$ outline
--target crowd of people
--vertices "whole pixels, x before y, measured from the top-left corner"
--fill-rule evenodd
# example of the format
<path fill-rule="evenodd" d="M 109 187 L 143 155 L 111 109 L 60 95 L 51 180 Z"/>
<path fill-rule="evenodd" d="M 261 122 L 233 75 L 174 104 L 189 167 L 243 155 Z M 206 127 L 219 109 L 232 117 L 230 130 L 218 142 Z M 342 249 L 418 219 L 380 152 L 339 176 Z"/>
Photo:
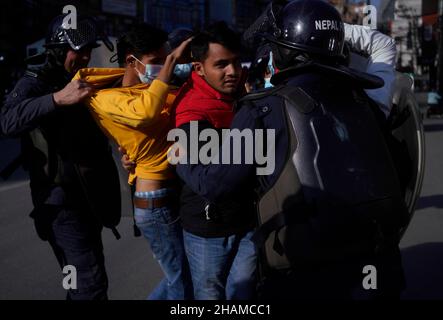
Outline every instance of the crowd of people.
<path fill-rule="evenodd" d="M 404 285 L 398 242 L 402 205 L 401 187 L 383 138 L 383 123 L 390 114 L 396 51 L 393 39 L 363 26 L 344 24 L 335 8 L 321 0 L 273 1 L 266 13 L 268 18 L 254 35 L 262 40 L 250 69 L 242 68 L 245 39 L 222 21 L 197 31 L 179 29 L 170 34 L 150 24 L 139 24 L 118 39 L 116 57 L 121 68 L 96 68 L 87 65 L 99 38 L 90 17 L 78 18 L 79 34 L 63 29 L 63 16 L 54 20 L 38 63 L 31 65 L 1 106 L 1 136 L 21 136 L 26 167 L 29 172 L 34 209 L 31 214 L 39 237 L 49 243 L 61 267 L 76 266 L 78 287 L 68 291 L 68 299 L 79 300 L 107 299 L 108 280 L 105 267 L 101 234 L 103 227 L 111 228 L 118 238 L 117 226 L 120 220 L 120 191 L 116 166 L 110 152 L 109 139 L 116 142 L 123 154 L 122 164 L 129 172 L 129 184 L 133 186 L 134 218 L 136 225 L 148 242 L 165 277 L 148 297 L 154 300 L 233 300 L 315 298 L 398 298 Z M 224 129 L 275 130 L 275 143 L 265 151 L 275 153 L 275 171 L 263 177 L 255 174 L 256 163 L 212 164 L 184 161 L 172 166 L 169 159 L 172 143 L 166 138 L 173 128 L 181 129 L 188 137 L 193 134 L 193 124 L 197 124 L 199 133 L 211 127 L 222 137 Z M 362 72 L 348 67 L 346 48 L 366 53 L 370 62 Z M 365 265 L 375 265 L 378 271 L 378 286 L 369 291 L 362 287 L 362 271 Z M 234 157 L 246 148 L 244 140 L 239 149 L 226 150 L 222 138 L 213 157 Z M 184 158 L 193 156 L 191 147 L 183 146 L 178 151 Z M 199 153 L 205 141 L 199 141 Z"/>

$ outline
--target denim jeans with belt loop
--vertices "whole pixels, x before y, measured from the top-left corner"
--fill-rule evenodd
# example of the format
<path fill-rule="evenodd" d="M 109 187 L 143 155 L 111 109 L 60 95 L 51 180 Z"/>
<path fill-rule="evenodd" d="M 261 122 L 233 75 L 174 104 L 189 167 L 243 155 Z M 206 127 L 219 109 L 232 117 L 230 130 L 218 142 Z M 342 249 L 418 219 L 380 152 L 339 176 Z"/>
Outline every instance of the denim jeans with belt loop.
<path fill-rule="evenodd" d="M 136 224 L 150 244 L 154 257 L 158 262 L 165 276 L 165 277 L 148 297 L 149 300 L 186 300 L 192 298 L 192 287 L 189 269 L 184 249 L 182 229 L 180 224 L 177 204 L 174 200 L 174 194 L 175 190 L 168 188 L 164 188 L 158 190 L 146 192 L 135 192 L 135 198 L 150 199 L 160 198 L 170 196 L 171 200 L 166 206 L 155 208 L 149 208 L 143 209 L 135 207 L 134 215 Z"/>

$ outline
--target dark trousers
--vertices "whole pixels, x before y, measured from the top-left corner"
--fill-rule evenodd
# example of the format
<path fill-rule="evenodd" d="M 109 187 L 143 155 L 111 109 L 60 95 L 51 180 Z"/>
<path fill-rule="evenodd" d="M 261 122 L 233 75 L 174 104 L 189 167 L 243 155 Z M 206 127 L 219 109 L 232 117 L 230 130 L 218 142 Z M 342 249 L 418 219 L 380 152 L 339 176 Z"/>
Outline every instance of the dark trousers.
<path fill-rule="evenodd" d="M 104 263 L 103 247 L 101 236 L 102 227 L 91 213 L 83 210 L 66 208 L 61 206 L 46 205 L 34 210 L 31 216 L 34 220 L 37 233 L 41 239 L 49 242 L 62 269 L 68 265 L 75 267 L 76 272 L 77 288 L 67 290 L 67 300 L 107 300 L 107 295 L 108 281 Z M 65 277 L 71 274 L 69 273 L 62 276 Z"/>

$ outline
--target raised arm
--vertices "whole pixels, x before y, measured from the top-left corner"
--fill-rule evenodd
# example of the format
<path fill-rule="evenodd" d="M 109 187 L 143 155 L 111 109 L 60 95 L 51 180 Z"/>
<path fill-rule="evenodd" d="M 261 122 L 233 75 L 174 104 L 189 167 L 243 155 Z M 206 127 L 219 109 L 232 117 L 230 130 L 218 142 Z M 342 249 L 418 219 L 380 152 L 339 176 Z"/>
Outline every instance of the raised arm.
<path fill-rule="evenodd" d="M 388 116 L 391 109 L 393 91 L 395 83 L 395 79 L 396 47 L 394 39 L 368 27 L 357 25 L 353 25 L 345 24 L 345 39 L 351 46 L 353 50 L 364 53 L 368 58 L 368 64 L 364 71 L 374 75 L 378 76 L 384 80 L 385 84 L 382 88 L 371 90 L 366 90 L 367 94 L 374 100 L 378 102 L 382 111 Z"/>

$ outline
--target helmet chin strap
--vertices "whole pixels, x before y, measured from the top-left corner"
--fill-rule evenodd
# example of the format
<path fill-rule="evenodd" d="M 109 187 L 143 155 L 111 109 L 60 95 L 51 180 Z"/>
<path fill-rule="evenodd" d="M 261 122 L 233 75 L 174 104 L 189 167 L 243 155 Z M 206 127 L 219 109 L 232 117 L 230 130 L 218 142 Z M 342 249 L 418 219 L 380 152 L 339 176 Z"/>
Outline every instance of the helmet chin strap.
<path fill-rule="evenodd" d="M 64 64 L 66 59 L 67 51 L 68 51 L 67 48 L 61 47 L 56 47 L 47 50 L 49 56 L 52 63 L 53 64 L 58 67 L 63 67 L 64 69 Z"/>
<path fill-rule="evenodd" d="M 283 70 L 292 67 L 297 66 L 301 64 L 307 63 L 311 60 L 305 53 L 297 50 L 284 48 L 284 47 L 274 44 L 273 47 L 273 55 L 275 64 L 278 69 Z"/>
<path fill-rule="evenodd" d="M 52 80 L 56 78 L 58 79 L 62 79 L 67 82 L 69 82 L 72 76 L 65 70 L 64 64 L 66 57 L 67 48 L 57 47 L 59 48 L 55 48 L 47 49 L 46 54 L 46 61 L 44 65 L 41 69 L 41 73 L 48 76 Z"/>
<path fill-rule="evenodd" d="M 331 65 L 335 65 L 339 64 L 344 65 L 345 63 L 344 59 L 340 59 L 336 57 L 327 57 L 319 55 L 316 55 L 312 53 L 308 53 L 294 49 L 289 49 L 275 44 L 274 46 L 273 53 L 275 50 L 274 56 L 274 60 L 277 67 L 281 70 L 286 69 L 292 67 L 298 67 L 307 64 L 316 62 L 322 64 Z"/>

